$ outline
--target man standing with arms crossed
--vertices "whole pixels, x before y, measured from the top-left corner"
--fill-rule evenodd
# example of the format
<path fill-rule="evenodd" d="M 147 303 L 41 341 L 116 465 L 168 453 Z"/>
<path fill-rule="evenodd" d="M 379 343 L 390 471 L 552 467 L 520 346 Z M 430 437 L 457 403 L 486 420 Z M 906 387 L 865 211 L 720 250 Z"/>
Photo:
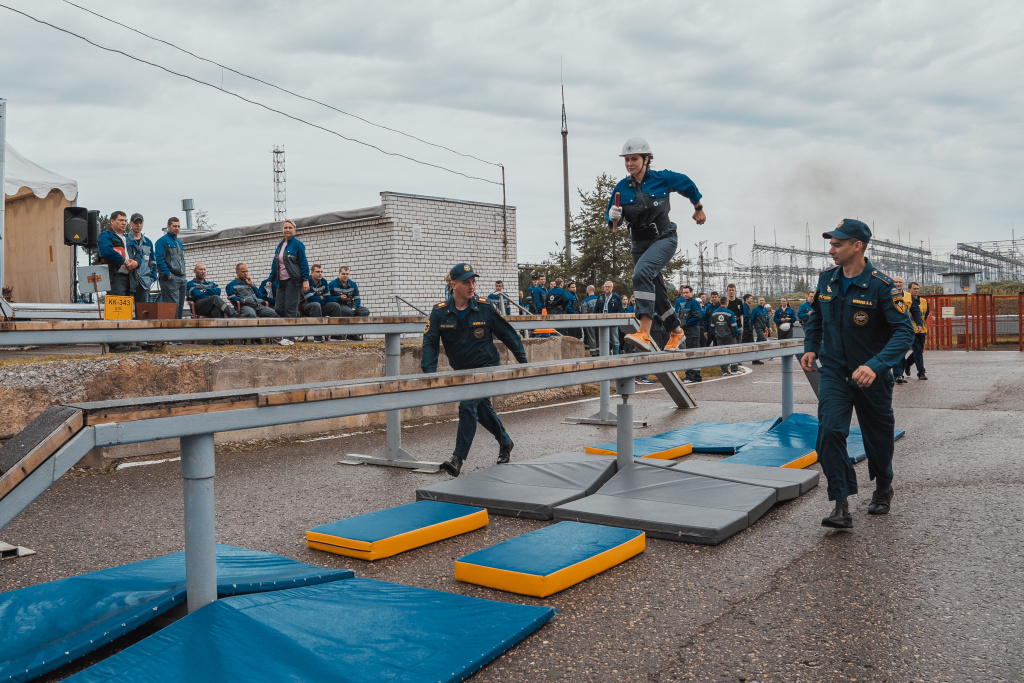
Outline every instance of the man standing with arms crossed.
<path fill-rule="evenodd" d="M 460 262 L 450 270 L 452 297 L 435 305 L 430 315 L 423 339 L 421 367 L 424 373 L 436 372 L 439 353 L 439 343 L 443 342 L 449 363 L 454 370 L 500 366 L 500 357 L 494 343 L 495 335 L 507 346 L 519 363 L 527 363 L 527 358 L 520 337 L 507 321 L 498 313 L 486 298 L 475 296 L 476 274 L 470 264 Z M 509 463 L 513 443 L 492 407 L 489 397 L 459 402 L 459 423 L 455 449 L 450 460 L 442 463 L 441 468 L 453 477 L 457 477 L 468 454 L 476 431 L 477 422 L 494 435 L 499 444 L 498 464 Z"/>
<path fill-rule="evenodd" d="M 155 247 L 155 258 L 159 274 L 158 278 L 161 292 L 161 301 L 177 304 L 175 319 L 181 319 L 186 295 L 186 286 L 184 246 L 177 237 L 180 231 L 180 220 L 176 217 L 170 217 L 167 222 L 166 233 L 157 240 Z"/>
<path fill-rule="evenodd" d="M 828 483 L 828 499 L 836 502 L 833 512 L 821 521 L 823 527 L 852 528 L 847 497 L 858 492 L 855 470 L 848 457 L 847 444 L 852 412 L 856 411 L 863 435 L 870 478 L 877 483 L 867 513 L 877 515 L 888 513 L 893 495 L 894 414 L 892 408 L 893 376 L 891 368 L 899 362 L 913 341 L 913 332 L 902 295 L 892 279 L 874 268 L 864 254 L 871 235 L 867 225 L 859 220 L 844 219 L 837 228 L 822 235 L 832 244 L 829 252 L 837 266 L 820 273 L 806 332 L 801 366 L 807 372 L 815 372 L 815 359 L 820 359 L 817 454 Z"/>

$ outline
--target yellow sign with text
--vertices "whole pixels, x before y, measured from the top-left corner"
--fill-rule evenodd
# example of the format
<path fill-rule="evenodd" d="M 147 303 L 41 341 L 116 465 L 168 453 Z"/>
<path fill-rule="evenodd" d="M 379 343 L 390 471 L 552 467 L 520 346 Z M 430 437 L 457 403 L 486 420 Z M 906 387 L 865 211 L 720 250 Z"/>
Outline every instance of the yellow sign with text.
<path fill-rule="evenodd" d="M 133 312 L 134 298 L 130 296 L 107 295 L 104 300 L 104 320 L 114 320 L 116 321 L 133 319 Z"/>

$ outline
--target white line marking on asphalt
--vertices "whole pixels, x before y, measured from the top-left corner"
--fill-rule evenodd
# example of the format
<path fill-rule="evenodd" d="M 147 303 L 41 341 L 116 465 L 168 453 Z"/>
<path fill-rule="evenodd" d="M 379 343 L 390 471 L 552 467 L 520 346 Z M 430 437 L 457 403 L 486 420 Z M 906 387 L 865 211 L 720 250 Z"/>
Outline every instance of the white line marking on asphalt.
<path fill-rule="evenodd" d="M 118 464 L 114 471 L 119 471 L 128 468 L 149 465 L 160 464 L 168 462 L 180 461 L 180 457 L 179 457 L 147 461 L 140 461 L 126 462 Z"/>

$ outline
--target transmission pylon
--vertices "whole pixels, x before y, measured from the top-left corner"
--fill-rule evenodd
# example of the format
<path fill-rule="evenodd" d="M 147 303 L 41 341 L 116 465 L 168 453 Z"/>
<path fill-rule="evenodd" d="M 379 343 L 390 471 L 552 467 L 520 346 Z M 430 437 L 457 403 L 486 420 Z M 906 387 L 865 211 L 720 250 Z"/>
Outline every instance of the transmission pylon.
<path fill-rule="evenodd" d="M 283 221 L 286 217 L 286 185 L 285 162 L 285 151 L 283 145 L 279 146 L 275 145 L 273 149 L 273 168 L 274 190 L 274 221 Z"/>

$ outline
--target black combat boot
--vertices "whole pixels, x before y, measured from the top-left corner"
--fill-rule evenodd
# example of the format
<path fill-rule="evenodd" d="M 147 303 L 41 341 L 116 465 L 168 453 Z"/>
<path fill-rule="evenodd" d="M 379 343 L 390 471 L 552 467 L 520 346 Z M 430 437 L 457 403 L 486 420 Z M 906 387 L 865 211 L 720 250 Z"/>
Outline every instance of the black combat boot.
<path fill-rule="evenodd" d="M 461 468 L 464 461 L 456 456 L 454 454 L 449 461 L 445 461 L 441 463 L 441 469 L 453 477 L 458 477 L 461 471 Z"/>
<path fill-rule="evenodd" d="M 836 501 L 834 509 L 830 515 L 822 519 L 821 524 L 822 526 L 834 528 L 852 528 L 852 517 L 849 512 L 847 501 Z"/>
<path fill-rule="evenodd" d="M 894 491 L 890 483 L 885 489 L 878 488 L 873 492 L 871 502 L 868 507 L 868 514 L 875 515 L 881 515 L 888 514 L 890 510 L 890 503 L 894 495 Z"/>
<path fill-rule="evenodd" d="M 499 454 L 497 460 L 497 464 L 506 464 L 510 462 L 510 454 L 515 444 L 510 440 L 507 446 L 501 446 L 499 450 Z"/>

